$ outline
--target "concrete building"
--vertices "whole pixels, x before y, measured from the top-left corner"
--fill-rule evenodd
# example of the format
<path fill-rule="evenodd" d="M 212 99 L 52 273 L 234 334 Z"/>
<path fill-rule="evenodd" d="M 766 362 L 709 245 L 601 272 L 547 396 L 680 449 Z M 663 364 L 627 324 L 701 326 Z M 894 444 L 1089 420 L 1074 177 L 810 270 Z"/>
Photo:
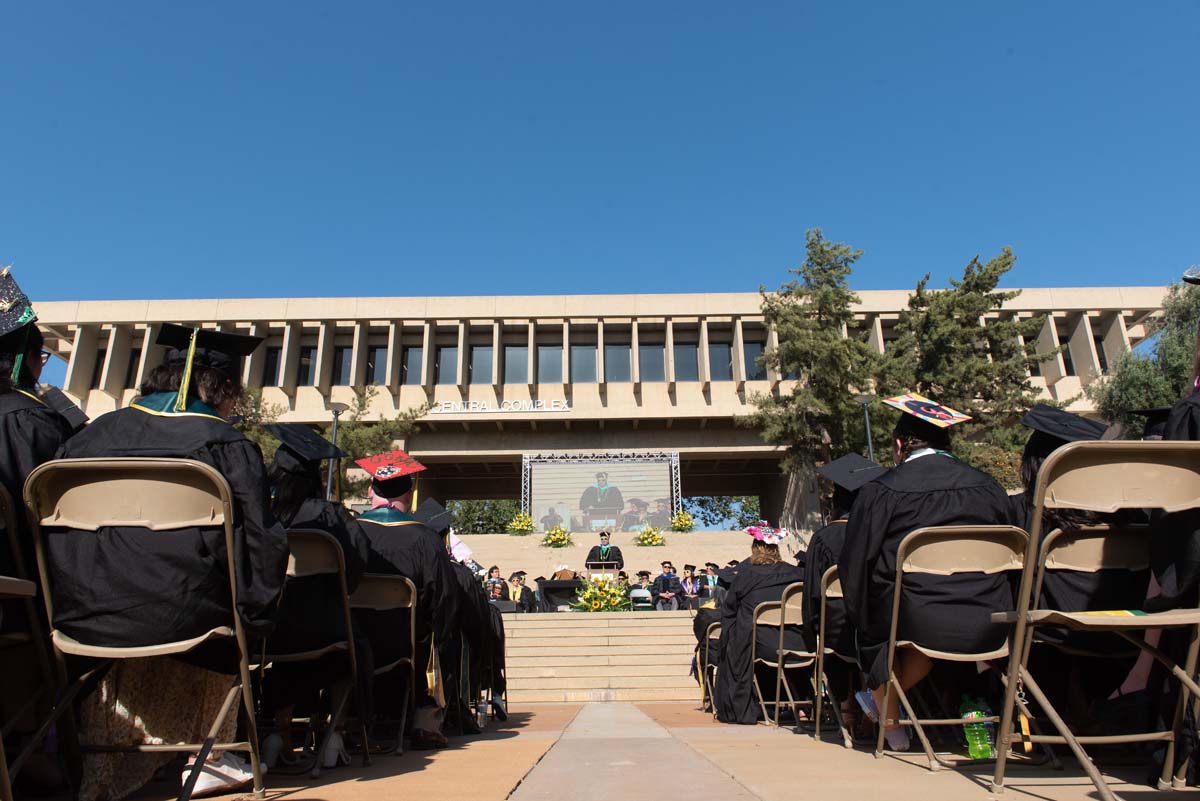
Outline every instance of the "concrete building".
<path fill-rule="evenodd" d="M 710 294 L 494 297 L 252 299 L 49 302 L 36 304 L 49 349 L 68 362 L 64 390 L 93 417 L 130 403 L 142 376 L 160 362 L 163 350 L 153 343 L 161 322 L 191 323 L 265 336 L 267 342 L 243 365 L 246 385 L 262 388 L 264 400 L 286 408 L 281 421 L 329 423 L 332 403 L 350 403 L 354 386 L 376 385 L 371 414 L 386 416 L 431 403 L 418 433 L 402 445 L 431 467 L 424 491 L 441 498 L 520 497 L 522 455 L 567 452 L 678 452 L 683 494 L 758 495 L 768 518 L 793 524 L 809 488 L 780 474 L 777 450 L 734 421 L 751 410 L 753 394 L 789 392 L 790 381 L 756 365 L 757 355 L 777 341 L 762 319 L 757 293 Z M 1164 287 L 1025 289 L 999 313 L 1021 317 L 1050 314 L 1037 340 L 1039 352 L 1065 347 L 1031 378 L 1053 400 L 1073 398 L 1146 335 L 1145 322 L 1161 310 Z M 862 291 L 855 332 L 881 352 L 889 346 L 908 291 Z M 1087 411 L 1082 398 L 1072 408 Z"/>

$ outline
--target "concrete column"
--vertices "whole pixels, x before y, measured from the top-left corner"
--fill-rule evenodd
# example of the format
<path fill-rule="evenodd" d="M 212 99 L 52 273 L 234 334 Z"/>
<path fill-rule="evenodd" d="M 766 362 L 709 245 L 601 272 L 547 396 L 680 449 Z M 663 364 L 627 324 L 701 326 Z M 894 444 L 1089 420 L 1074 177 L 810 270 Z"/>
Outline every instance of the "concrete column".
<path fill-rule="evenodd" d="M 570 321 L 565 318 L 563 323 L 562 344 L 562 381 L 564 389 L 571 383 L 570 368 L 571 368 L 570 345 Z"/>
<path fill-rule="evenodd" d="M 640 385 L 640 368 L 638 322 L 637 318 L 631 319 L 631 338 L 630 351 L 631 381 L 634 385 L 636 390 Z"/>
<path fill-rule="evenodd" d="M 249 333 L 254 336 L 264 337 L 264 341 L 245 359 L 243 367 L 243 386 L 250 388 L 261 388 L 265 357 L 267 346 L 265 339 L 269 332 L 268 324 L 261 322 L 251 322 Z M 143 355 L 148 351 L 147 347 L 143 345 Z"/>
<path fill-rule="evenodd" d="M 100 328 L 98 325 L 80 325 L 75 331 L 71 355 L 67 365 L 64 384 L 67 393 L 86 410 L 86 403 L 90 389 L 91 378 L 97 360 Z"/>
<path fill-rule="evenodd" d="M 740 317 L 734 319 L 732 354 L 733 379 L 737 390 L 743 389 L 746 378 L 745 354 L 742 321 Z"/>
<path fill-rule="evenodd" d="M 464 320 L 459 320 L 457 324 L 457 382 L 460 389 L 465 392 L 467 389 L 469 379 L 467 373 L 466 364 L 467 366 L 468 331 L 467 322 Z"/>
<path fill-rule="evenodd" d="M 536 326 L 535 321 L 531 319 L 528 323 L 527 328 L 527 387 L 532 387 L 537 381 L 535 374 L 535 370 L 537 363 L 537 358 L 536 349 L 537 345 L 536 338 Z"/>
<path fill-rule="evenodd" d="M 1086 385 L 1097 379 L 1101 373 L 1099 361 L 1096 351 L 1093 334 L 1088 315 L 1084 312 L 1079 318 L 1071 330 L 1068 345 L 1077 375 L 1080 379 L 1082 384 Z"/>
<path fill-rule="evenodd" d="M 779 369 L 773 365 L 769 365 L 767 371 L 767 377 L 773 390 L 777 387 L 782 379 L 782 375 Z M 773 327 L 769 327 L 767 333 L 767 345 L 768 349 L 777 352 L 779 348 L 779 340 L 778 331 Z"/>
<path fill-rule="evenodd" d="M 432 393 L 435 379 L 435 344 L 434 329 L 431 322 L 426 321 L 423 326 L 423 336 L 421 369 L 422 381 L 428 393 Z"/>
<path fill-rule="evenodd" d="M 501 351 L 503 346 L 501 334 L 501 323 L 498 319 L 493 322 L 493 348 L 491 370 L 492 368 L 492 383 L 494 388 L 498 390 L 503 382 L 501 374 Z"/>
<path fill-rule="evenodd" d="M 1130 343 L 1122 314 L 1117 312 L 1107 314 L 1101 321 L 1101 343 L 1109 369 L 1113 371 L 1118 360 L 1130 350 Z"/>
<path fill-rule="evenodd" d="M 394 394 L 398 394 L 402 376 L 402 338 L 403 328 L 401 323 L 397 321 L 390 321 L 388 327 L 387 358 L 386 380 L 389 390 Z"/>
<path fill-rule="evenodd" d="M 331 321 L 324 321 L 319 324 L 318 335 L 318 343 L 315 357 L 317 363 L 315 367 L 316 379 L 316 386 L 323 395 L 328 395 L 332 385 L 333 352 L 336 345 L 336 324 Z"/>
<path fill-rule="evenodd" d="M 1042 375 L 1048 387 L 1065 377 L 1066 372 L 1061 353 L 1056 352 L 1060 344 L 1058 337 L 1053 316 L 1047 313 L 1038 337 L 1036 350 L 1038 354 L 1045 354 L 1053 351 L 1054 355 L 1051 359 L 1041 362 L 1040 366 Z"/>
<path fill-rule="evenodd" d="M 351 385 L 356 386 L 365 386 L 367 382 L 367 371 L 369 351 L 369 325 L 361 321 L 356 321 L 353 326 L 351 361 Z"/>
<path fill-rule="evenodd" d="M 711 375 L 709 355 L 709 338 L 707 320 L 706 318 L 700 318 L 699 323 L 699 345 L 698 343 L 699 375 L 702 390 L 707 390 L 710 385 Z"/>
<path fill-rule="evenodd" d="M 287 322 L 285 326 L 281 354 L 282 362 L 280 387 L 286 394 L 294 394 L 297 387 L 300 348 L 303 331 L 301 324 L 297 322 Z"/>
<path fill-rule="evenodd" d="M 603 319 L 598 319 L 596 326 L 596 356 L 595 360 L 596 368 L 596 378 L 597 384 L 603 388 L 606 382 L 604 357 L 605 353 L 604 348 L 604 323 Z"/>
<path fill-rule="evenodd" d="M 800 538 L 789 545 L 792 551 L 806 548 L 809 540 L 821 523 L 820 504 L 815 471 L 809 465 L 799 470 L 784 474 L 767 482 L 760 494 L 760 505 L 763 516 L 772 525 L 786 527 Z"/>
<path fill-rule="evenodd" d="M 869 321 L 869 329 L 868 344 L 877 354 L 883 354 L 885 350 L 882 328 L 882 322 L 880 316 L 872 316 Z"/>
<path fill-rule="evenodd" d="M 669 390 L 675 388 L 676 379 L 675 370 L 673 329 L 673 320 L 670 318 L 665 318 L 665 346 L 665 376 Z"/>
<path fill-rule="evenodd" d="M 132 328 L 128 325 L 114 325 L 110 333 L 107 352 L 100 383 L 101 390 L 119 401 L 125 389 L 125 379 L 131 355 L 132 343 Z"/>

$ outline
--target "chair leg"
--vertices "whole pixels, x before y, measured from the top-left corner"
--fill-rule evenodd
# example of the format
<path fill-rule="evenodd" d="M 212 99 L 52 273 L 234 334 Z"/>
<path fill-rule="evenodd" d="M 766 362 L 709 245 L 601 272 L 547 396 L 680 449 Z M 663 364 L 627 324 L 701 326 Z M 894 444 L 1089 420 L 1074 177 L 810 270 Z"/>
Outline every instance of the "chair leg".
<path fill-rule="evenodd" d="M 316 750 L 316 757 L 310 773 L 311 778 L 318 778 L 321 772 L 325 753 L 340 724 L 352 690 L 352 686 L 347 680 L 335 686 L 332 692 L 334 696 L 328 724 L 321 738 Z"/>
<path fill-rule="evenodd" d="M 878 711 L 878 716 L 876 746 L 874 754 L 875 758 L 881 758 L 884 752 L 885 736 L 887 721 L 887 710 L 890 706 L 890 700 L 892 677 L 890 669 L 889 674 L 885 686 L 884 702 L 882 706 Z"/>
<path fill-rule="evenodd" d="M 908 716 L 910 723 L 914 728 L 925 751 L 929 765 L 930 772 L 936 772 L 940 768 L 940 764 L 929 740 L 905 692 L 900 685 L 898 681 L 892 678 L 896 690 L 898 699 Z"/>
<path fill-rule="evenodd" d="M 239 666 L 242 707 L 250 751 L 249 755 L 253 777 L 253 797 L 257 799 L 265 798 L 257 728 L 255 717 L 255 707 L 248 665 L 244 653 Z"/>
<path fill-rule="evenodd" d="M 208 734 L 195 757 L 192 770 L 190 771 L 178 797 L 178 801 L 189 801 L 199 777 L 224 723 L 238 697 L 240 687 L 235 684 L 228 692 L 220 710 L 210 727 Z"/>
<path fill-rule="evenodd" d="M 1185 683 L 1180 689 L 1180 696 L 1172 731 L 1177 735 L 1169 741 L 1167 756 L 1164 761 L 1164 771 L 1159 783 L 1159 789 L 1165 789 L 1164 784 L 1168 769 L 1173 767 L 1174 755 L 1174 747 L 1183 718 L 1184 703 L 1193 700 L 1193 714 L 1200 712 L 1200 697 L 1194 700 L 1184 692 L 1185 689 L 1194 695 L 1196 691 L 1194 686 L 1189 686 L 1190 678 L 1195 675 L 1198 652 L 1200 648 L 1200 627 L 1191 627 L 1189 631 L 1191 635 L 1184 670 L 1184 674 L 1180 681 Z M 1188 756 L 1175 772 L 1170 785 L 1176 789 L 1183 789 L 1186 785 L 1186 777 L 1192 756 Z"/>
<path fill-rule="evenodd" d="M 767 709 L 767 704 L 761 691 L 760 685 L 754 663 L 751 665 L 752 675 L 752 687 L 758 699 L 765 723 L 771 724 L 772 720 L 771 716 Z M 778 712 L 778 699 L 776 699 L 776 709 Z M 777 721 L 774 725 L 778 726 Z"/>
<path fill-rule="evenodd" d="M 814 715 L 814 739 L 819 742 L 821 738 L 821 729 L 824 693 L 824 667 L 823 648 L 818 648 L 817 660 L 812 682 L 815 696 Z"/>
<path fill-rule="evenodd" d="M 8 771 L 7 758 L 3 744 L 3 737 L 0 737 L 0 801 L 14 801 L 10 777 Z"/>

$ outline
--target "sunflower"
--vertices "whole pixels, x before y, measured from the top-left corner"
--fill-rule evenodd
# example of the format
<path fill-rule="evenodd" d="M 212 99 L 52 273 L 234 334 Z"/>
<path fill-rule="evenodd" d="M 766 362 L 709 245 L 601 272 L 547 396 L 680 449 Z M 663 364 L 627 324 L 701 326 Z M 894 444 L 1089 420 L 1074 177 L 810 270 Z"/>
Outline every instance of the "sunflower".
<path fill-rule="evenodd" d="M 618 606 L 619 604 L 619 598 L 615 597 L 611 599 L 610 605 L 614 607 Z"/>
<path fill-rule="evenodd" d="M 602 604 L 598 601 L 593 601 L 592 603 L 592 607 L 595 611 L 596 610 L 600 609 L 601 605 Z"/>

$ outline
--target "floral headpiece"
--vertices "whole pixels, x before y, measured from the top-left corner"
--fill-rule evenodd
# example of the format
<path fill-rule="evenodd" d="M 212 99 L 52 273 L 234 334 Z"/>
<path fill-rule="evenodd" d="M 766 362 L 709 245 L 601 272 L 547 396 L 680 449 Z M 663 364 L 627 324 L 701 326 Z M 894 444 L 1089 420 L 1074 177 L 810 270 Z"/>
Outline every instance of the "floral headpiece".
<path fill-rule="evenodd" d="M 756 541 L 769 545 L 777 545 L 784 539 L 791 535 L 786 528 L 781 528 L 777 529 L 773 528 L 765 521 L 761 521 L 756 525 L 752 525 L 743 530 L 748 534 Z"/>

